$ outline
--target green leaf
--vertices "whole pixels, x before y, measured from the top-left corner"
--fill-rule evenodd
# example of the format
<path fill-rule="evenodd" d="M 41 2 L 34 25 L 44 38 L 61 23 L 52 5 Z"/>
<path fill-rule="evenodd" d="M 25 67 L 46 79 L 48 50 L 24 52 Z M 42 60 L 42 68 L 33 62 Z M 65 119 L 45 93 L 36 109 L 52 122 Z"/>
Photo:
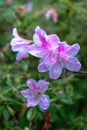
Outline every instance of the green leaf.
<path fill-rule="evenodd" d="M 68 93 L 73 92 L 73 86 L 70 84 L 66 86 L 66 92 Z"/>
<path fill-rule="evenodd" d="M 74 103 L 74 101 L 70 98 L 68 98 L 64 97 L 66 98 L 61 98 L 61 100 L 63 103 L 70 104 L 70 105 Z"/>
<path fill-rule="evenodd" d="M 29 110 L 27 112 L 27 118 L 29 121 L 33 120 L 36 114 L 36 109 L 34 108 L 29 108 Z"/>
<path fill-rule="evenodd" d="M 9 120 L 10 115 L 9 114 L 6 108 L 2 111 L 2 114 L 5 120 Z"/>
<path fill-rule="evenodd" d="M 7 106 L 7 109 L 9 113 L 13 116 L 14 114 L 14 110 L 9 106 Z"/>

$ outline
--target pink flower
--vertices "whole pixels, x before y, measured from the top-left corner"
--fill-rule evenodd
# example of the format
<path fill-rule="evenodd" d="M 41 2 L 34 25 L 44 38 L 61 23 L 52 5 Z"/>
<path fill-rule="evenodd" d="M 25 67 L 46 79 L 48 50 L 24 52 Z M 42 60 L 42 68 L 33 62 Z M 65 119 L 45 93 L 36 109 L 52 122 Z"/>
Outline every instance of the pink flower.
<path fill-rule="evenodd" d="M 80 48 L 79 44 L 77 43 L 71 46 L 66 44 L 68 43 L 64 42 L 61 42 L 61 43 L 57 49 L 57 51 L 56 56 L 57 54 L 56 58 L 55 62 L 56 61 L 52 67 L 51 68 L 49 73 L 50 77 L 50 78 L 55 79 L 59 78 L 60 74 L 61 76 L 62 70 L 64 67 L 69 70 L 72 71 L 76 72 L 80 70 L 81 66 L 81 64 L 75 56 L 76 56 Z"/>
<path fill-rule="evenodd" d="M 78 52 L 80 48 L 79 44 L 77 43 L 71 46 L 66 44 L 68 43 L 64 42 L 60 42 L 60 41 L 59 37 L 55 34 L 47 35 L 46 32 L 39 27 L 37 26 L 35 30 L 35 33 L 33 37 L 34 43 L 31 48 L 30 53 L 31 54 L 37 57 L 41 58 L 40 63 L 38 67 L 39 72 L 44 72 L 49 71 L 49 74 L 50 78 L 55 79 L 59 78 L 60 74 L 61 76 L 62 70 L 64 67 L 71 71 L 79 71 L 81 67 L 81 65 L 77 58 L 73 56 L 77 55 Z"/>
<path fill-rule="evenodd" d="M 33 3 L 31 2 L 29 2 L 24 5 L 24 6 L 26 10 L 26 11 L 30 13 L 31 12 L 33 7 Z"/>
<path fill-rule="evenodd" d="M 37 105 L 37 103 L 40 107 L 41 108 L 44 110 L 48 109 L 48 108 L 50 104 L 50 100 L 48 96 L 43 93 L 48 89 L 49 82 L 47 82 L 43 80 L 39 80 L 38 83 L 34 80 L 33 79 L 29 79 L 26 83 L 29 88 L 26 90 L 20 91 L 22 95 L 26 98 L 27 98 L 27 106 L 29 107 L 33 107 Z"/>
<path fill-rule="evenodd" d="M 49 11 L 48 9 L 45 15 L 47 20 L 50 20 L 48 19 L 52 18 L 53 22 L 56 23 L 58 19 L 58 15 L 55 9 L 54 8 L 50 8 Z"/>
<path fill-rule="evenodd" d="M 21 37 L 18 33 L 16 28 L 13 29 L 13 34 L 14 38 L 12 39 L 10 43 L 11 47 L 14 52 L 18 52 L 16 58 L 18 61 L 28 56 L 29 52 L 29 48 L 30 40 L 27 40 Z"/>
<path fill-rule="evenodd" d="M 61 89 L 58 93 L 60 96 L 64 94 L 64 91 L 62 90 Z"/>
<path fill-rule="evenodd" d="M 12 0 L 6 0 L 6 3 L 9 7 L 12 3 Z"/>
<path fill-rule="evenodd" d="M 47 35 L 45 31 L 43 30 L 38 26 L 37 26 L 35 30 L 35 33 L 33 37 L 34 43 L 31 47 L 30 54 L 34 55 L 33 56 L 41 58 L 41 59 L 38 69 L 40 72 L 45 72 L 49 70 L 52 65 L 55 61 L 56 56 L 55 58 L 55 56 L 56 50 L 59 45 L 60 41 L 56 34 Z M 41 67 L 42 65 L 43 67 L 43 68 Z"/>

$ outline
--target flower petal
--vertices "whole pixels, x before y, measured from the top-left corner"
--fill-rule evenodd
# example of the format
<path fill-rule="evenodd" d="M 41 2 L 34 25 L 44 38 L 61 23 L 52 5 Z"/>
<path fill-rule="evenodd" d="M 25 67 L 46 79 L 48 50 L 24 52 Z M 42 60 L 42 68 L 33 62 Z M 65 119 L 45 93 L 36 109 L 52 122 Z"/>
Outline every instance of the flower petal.
<path fill-rule="evenodd" d="M 28 57 L 29 53 L 28 55 L 28 52 L 24 52 L 26 51 L 22 52 L 18 52 L 16 58 L 17 61 L 19 61 L 26 57 Z"/>
<path fill-rule="evenodd" d="M 39 102 L 39 98 L 32 99 L 34 98 L 29 98 L 27 102 L 27 107 L 32 107 L 36 106 Z"/>
<path fill-rule="evenodd" d="M 17 28 L 14 28 L 13 31 L 13 36 L 16 37 L 20 37 L 18 33 Z"/>
<path fill-rule="evenodd" d="M 52 67 L 49 72 L 49 75 L 51 79 L 55 79 L 59 78 L 60 74 L 61 76 L 63 65 L 59 62 L 60 63 L 56 62 Z"/>
<path fill-rule="evenodd" d="M 65 57 L 67 58 L 63 58 L 63 61 L 64 65 L 68 70 L 73 71 L 79 71 L 81 68 L 81 64 L 76 57 Z"/>
<path fill-rule="evenodd" d="M 47 72 L 49 70 L 49 66 L 48 68 L 42 61 L 38 66 L 38 71 L 41 72 Z"/>
<path fill-rule="evenodd" d="M 31 98 L 31 91 L 28 89 L 20 91 L 21 94 L 26 98 Z"/>
<path fill-rule="evenodd" d="M 45 31 L 38 26 L 35 28 L 35 33 L 39 33 L 41 35 L 47 35 Z"/>
<path fill-rule="evenodd" d="M 49 42 L 51 47 L 51 48 L 55 49 L 58 45 L 58 44 L 60 41 L 59 37 L 55 34 L 50 34 L 52 35 L 48 35 L 47 38 L 47 42 Z"/>
<path fill-rule="evenodd" d="M 43 30 L 38 26 L 37 28 L 36 26 L 35 33 L 33 36 L 33 39 L 35 43 L 38 47 L 42 47 L 46 49 L 48 49 L 50 47 L 50 43 L 48 41 L 47 43 L 46 37 L 47 39 L 47 35 L 45 31 Z"/>
<path fill-rule="evenodd" d="M 25 39 L 21 37 L 18 33 L 16 28 L 14 28 L 13 31 L 14 38 L 11 40 L 10 44 L 12 48 L 13 51 L 23 51 L 23 50 L 28 48 L 30 43 L 30 40 Z"/>
<path fill-rule="evenodd" d="M 30 50 L 29 53 L 34 56 L 37 57 L 42 58 L 47 52 L 47 50 L 45 48 L 37 46 L 38 45 L 34 44 L 30 46 Z"/>
<path fill-rule="evenodd" d="M 60 53 L 60 54 L 64 54 L 66 50 L 69 46 L 70 45 L 66 45 L 68 44 L 64 41 L 63 42 L 59 42 L 59 45 L 57 49 L 57 54 Z"/>
<path fill-rule="evenodd" d="M 33 35 L 33 39 L 36 45 L 38 45 L 40 48 L 43 44 L 44 43 L 45 45 L 46 39 L 45 41 L 46 33 L 44 30 L 42 30 L 38 25 L 35 29 L 35 34 Z"/>
<path fill-rule="evenodd" d="M 20 43 L 22 44 L 17 43 L 19 44 L 16 43 L 14 46 L 13 44 L 11 48 L 14 52 L 18 51 L 22 51 L 21 52 L 25 50 L 28 50 L 29 46 L 25 44 Z"/>
<path fill-rule="evenodd" d="M 80 49 L 80 47 L 78 43 L 77 43 L 73 45 L 68 47 L 68 49 L 66 49 L 66 54 L 69 55 L 73 56 L 77 55 L 77 54 Z"/>
<path fill-rule="evenodd" d="M 55 62 L 56 57 L 55 56 L 53 53 L 48 53 L 50 54 L 46 55 L 43 59 L 42 58 L 38 67 L 39 72 L 44 72 L 48 71 Z"/>
<path fill-rule="evenodd" d="M 37 82 L 33 79 L 29 79 L 29 81 L 28 79 L 26 83 L 28 87 L 32 89 L 36 87 L 37 86 Z"/>
<path fill-rule="evenodd" d="M 40 108 L 44 110 L 48 109 L 48 108 L 50 104 L 50 100 L 48 96 L 44 94 L 40 97 L 40 99 L 39 104 Z"/>
<path fill-rule="evenodd" d="M 29 45 L 31 41 L 23 38 L 21 37 L 16 37 L 12 39 L 10 43 L 11 46 L 21 45 L 21 46 L 25 45 Z"/>
<path fill-rule="evenodd" d="M 38 84 L 37 85 L 39 89 L 40 92 L 43 93 L 48 89 L 49 82 L 47 82 L 43 80 L 39 80 Z"/>

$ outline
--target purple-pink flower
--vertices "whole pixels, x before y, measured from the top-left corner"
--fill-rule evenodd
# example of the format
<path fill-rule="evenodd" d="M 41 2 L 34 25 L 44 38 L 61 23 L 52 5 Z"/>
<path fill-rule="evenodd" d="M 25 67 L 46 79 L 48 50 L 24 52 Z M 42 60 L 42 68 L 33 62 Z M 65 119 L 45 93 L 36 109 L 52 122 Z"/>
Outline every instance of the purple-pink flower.
<path fill-rule="evenodd" d="M 62 90 L 61 89 L 58 93 L 60 96 L 64 94 L 64 91 Z"/>
<path fill-rule="evenodd" d="M 77 54 L 80 48 L 79 44 L 77 43 L 71 46 L 66 43 L 65 41 L 63 42 L 60 41 L 59 37 L 55 34 L 47 35 L 45 31 L 43 30 L 38 26 L 37 26 L 35 30 L 35 33 L 33 37 L 34 43 L 31 48 L 30 53 L 31 54 L 34 56 L 41 58 L 40 63 L 38 67 L 39 72 L 44 72 L 49 71 L 49 74 L 50 78 L 55 79 L 59 78 L 60 74 L 61 76 L 62 70 L 64 67 L 69 70 L 72 71 L 79 71 L 81 67 L 81 65 L 77 58 L 75 57 Z"/>
<path fill-rule="evenodd" d="M 16 28 L 13 29 L 13 34 L 14 38 L 12 39 L 10 43 L 12 51 L 17 52 L 18 52 L 16 57 L 16 61 L 17 59 L 18 61 L 28 56 L 29 55 L 30 45 L 29 47 L 30 41 L 31 40 L 27 40 L 21 37 L 18 33 Z"/>
<path fill-rule="evenodd" d="M 68 70 L 76 72 L 80 70 L 81 66 L 81 64 L 75 56 L 76 56 L 80 48 L 79 44 L 77 43 L 71 46 L 66 44 L 68 43 L 64 42 L 61 42 L 61 43 L 57 49 L 57 51 L 56 56 L 57 54 L 54 65 L 52 66 L 49 73 L 50 77 L 51 78 L 56 79 L 61 75 L 62 71 L 62 70 L 64 67 Z"/>
<path fill-rule="evenodd" d="M 33 36 L 34 43 L 31 48 L 30 53 L 31 54 L 34 56 L 41 58 L 41 59 L 38 69 L 40 72 L 44 72 L 49 70 L 51 68 L 55 61 L 56 55 L 55 55 L 57 47 L 59 46 L 60 42 L 60 41 L 56 34 L 47 35 L 45 31 L 43 30 L 38 26 L 37 26 L 35 30 L 35 34 Z"/>
<path fill-rule="evenodd" d="M 33 7 L 33 3 L 31 2 L 29 2 L 24 5 L 24 6 L 26 10 L 26 11 L 30 13 L 31 12 Z"/>
<path fill-rule="evenodd" d="M 49 9 L 48 9 L 45 15 L 47 20 L 50 20 L 48 19 L 52 18 L 53 22 L 56 23 L 58 19 L 58 15 L 55 9 L 56 8 L 51 8 Z"/>
<path fill-rule="evenodd" d="M 39 80 L 38 83 L 33 79 L 29 79 L 26 83 L 29 88 L 25 90 L 20 91 L 22 95 L 26 98 L 27 98 L 27 106 L 29 107 L 33 107 L 37 105 L 38 104 L 39 105 L 41 109 L 45 110 L 48 109 L 48 108 L 50 104 L 50 100 L 48 96 L 44 94 L 45 92 L 48 88 L 49 82 L 47 82 L 43 80 Z"/>

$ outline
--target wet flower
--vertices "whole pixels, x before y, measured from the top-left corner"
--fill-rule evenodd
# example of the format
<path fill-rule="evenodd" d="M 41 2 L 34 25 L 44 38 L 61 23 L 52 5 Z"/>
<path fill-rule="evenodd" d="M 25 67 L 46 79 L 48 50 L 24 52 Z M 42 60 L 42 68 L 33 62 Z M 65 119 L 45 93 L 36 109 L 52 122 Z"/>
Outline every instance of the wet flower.
<path fill-rule="evenodd" d="M 47 82 L 43 80 L 39 80 L 38 83 L 33 79 L 29 79 L 26 83 L 29 88 L 25 90 L 20 91 L 22 95 L 26 98 L 27 98 L 27 106 L 29 107 L 33 107 L 37 105 L 38 104 L 39 105 L 41 109 L 45 110 L 48 109 L 48 108 L 50 104 L 50 100 L 48 96 L 44 94 L 45 92 L 48 88 L 49 82 Z"/>
<path fill-rule="evenodd" d="M 60 74 L 61 76 L 62 70 L 64 67 L 69 70 L 72 71 L 79 71 L 81 67 L 81 65 L 77 58 L 75 57 L 77 54 L 80 48 L 79 44 L 77 43 L 71 46 L 69 45 L 65 42 L 61 42 L 59 38 L 56 34 L 47 35 L 45 31 L 43 30 L 38 26 L 37 26 L 35 30 L 35 33 L 33 37 L 34 43 L 31 48 L 30 53 L 31 54 L 37 57 L 41 58 L 40 63 L 38 66 L 39 73 L 40 72 L 44 72 L 49 71 L 49 74 L 50 78 L 55 79 L 59 78 Z"/>
<path fill-rule="evenodd" d="M 12 51 L 17 52 L 18 52 L 16 57 L 16 61 L 17 59 L 18 61 L 28 56 L 30 47 L 29 48 L 30 40 L 27 40 L 21 37 L 18 33 L 16 28 L 13 29 L 13 34 L 14 38 L 12 39 L 10 43 Z"/>
<path fill-rule="evenodd" d="M 56 23 L 58 19 L 58 15 L 55 9 L 53 8 L 49 8 L 51 9 L 47 10 L 45 15 L 47 20 L 50 20 L 48 19 L 52 18 L 53 22 Z"/>

